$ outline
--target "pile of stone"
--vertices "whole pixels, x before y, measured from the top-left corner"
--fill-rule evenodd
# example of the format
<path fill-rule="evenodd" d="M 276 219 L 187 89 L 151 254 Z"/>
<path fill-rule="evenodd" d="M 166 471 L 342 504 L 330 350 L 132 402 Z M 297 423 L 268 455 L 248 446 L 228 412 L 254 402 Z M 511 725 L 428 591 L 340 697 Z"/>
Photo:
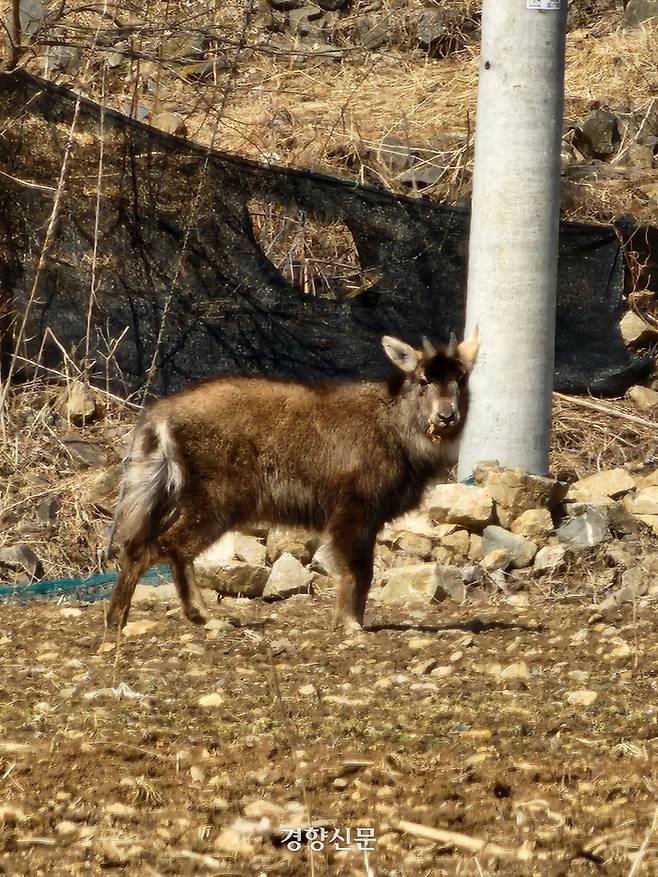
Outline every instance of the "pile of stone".
<path fill-rule="evenodd" d="M 569 567 L 573 559 L 601 546 L 607 551 L 603 566 L 612 565 L 619 571 L 619 599 L 626 599 L 649 593 L 653 583 L 651 570 L 658 555 L 646 554 L 646 542 L 658 533 L 658 470 L 647 476 L 634 477 L 621 468 L 596 473 L 571 484 L 486 462 L 476 467 L 473 484 L 437 484 L 429 490 L 420 508 L 388 524 L 378 535 L 372 598 L 386 603 L 451 599 L 461 602 L 471 589 L 495 588 L 509 595 L 524 588 L 530 580 L 545 576 L 552 580 Z M 197 560 L 196 567 L 202 584 L 224 594 L 278 599 L 333 584 L 340 569 L 328 546 L 313 534 L 286 528 L 274 527 L 227 535 Z"/>

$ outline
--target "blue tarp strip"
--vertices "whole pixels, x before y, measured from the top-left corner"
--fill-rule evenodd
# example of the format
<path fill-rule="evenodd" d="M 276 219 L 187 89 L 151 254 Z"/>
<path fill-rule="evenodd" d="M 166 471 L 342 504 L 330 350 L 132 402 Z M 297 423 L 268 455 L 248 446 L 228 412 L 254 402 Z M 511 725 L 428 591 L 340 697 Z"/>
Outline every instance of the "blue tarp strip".
<path fill-rule="evenodd" d="M 43 580 L 27 584 L 0 584 L 0 600 L 14 599 L 21 602 L 31 600 L 38 597 L 58 597 L 64 595 L 75 596 L 89 601 L 106 598 L 111 593 L 112 587 L 118 577 L 118 571 L 82 577 Z M 141 581 L 150 585 L 159 585 L 163 580 L 172 581 L 169 565 L 159 565 L 149 570 L 141 577 Z"/>

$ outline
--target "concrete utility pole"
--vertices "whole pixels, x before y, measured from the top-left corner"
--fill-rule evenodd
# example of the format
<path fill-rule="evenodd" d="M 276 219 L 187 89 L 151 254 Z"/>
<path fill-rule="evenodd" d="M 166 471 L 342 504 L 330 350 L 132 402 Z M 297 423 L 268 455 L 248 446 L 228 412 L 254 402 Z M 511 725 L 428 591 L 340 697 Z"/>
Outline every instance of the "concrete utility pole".
<path fill-rule="evenodd" d="M 466 336 L 477 323 L 481 333 L 480 355 L 470 380 L 471 403 L 460 451 L 459 479 L 468 479 L 477 461 L 498 459 L 503 466 L 518 466 L 535 473 L 547 472 L 550 437 L 551 399 L 553 379 L 560 170 L 567 0 L 484 0 L 475 143 L 475 160 L 469 254 Z"/>

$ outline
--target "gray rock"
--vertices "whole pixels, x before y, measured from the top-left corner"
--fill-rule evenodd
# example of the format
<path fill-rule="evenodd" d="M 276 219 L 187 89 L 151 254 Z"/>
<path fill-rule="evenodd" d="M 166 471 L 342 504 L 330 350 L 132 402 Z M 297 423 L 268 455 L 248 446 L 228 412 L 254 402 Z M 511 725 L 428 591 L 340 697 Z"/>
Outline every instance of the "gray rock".
<path fill-rule="evenodd" d="M 84 439 L 77 436 L 68 436 L 61 439 L 62 443 L 70 456 L 72 463 L 78 468 L 82 469 L 103 466 L 107 464 L 108 460 L 106 453 L 102 448 L 93 442 Z"/>
<path fill-rule="evenodd" d="M 59 508 L 59 503 L 57 495 L 48 495 L 41 500 L 37 507 L 37 516 L 42 523 L 51 527 L 56 521 Z"/>
<path fill-rule="evenodd" d="M 459 603 L 463 602 L 465 595 L 465 586 L 462 576 L 462 572 L 458 567 L 451 565 L 436 565 L 435 570 L 436 584 L 436 588 L 433 599 L 438 602 L 447 598 Z"/>
<path fill-rule="evenodd" d="M 560 572 L 566 567 L 566 559 L 568 550 L 565 545 L 559 544 L 545 546 L 538 551 L 534 559 L 533 570 L 539 574 L 555 574 Z"/>
<path fill-rule="evenodd" d="M 254 536 L 237 532 L 233 534 L 233 556 L 238 560 L 257 566 L 265 565 L 267 551 L 265 545 Z"/>
<path fill-rule="evenodd" d="M 291 10 L 288 14 L 288 18 L 291 32 L 300 36 L 307 36 L 312 33 L 317 33 L 321 27 L 321 20 L 324 15 L 324 10 L 318 6 L 312 5 L 307 5 Z"/>
<path fill-rule="evenodd" d="M 308 593 L 313 574 L 306 569 L 292 554 L 284 553 L 275 561 L 262 593 L 263 599 L 269 600 L 282 599 L 300 593 Z"/>
<path fill-rule="evenodd" d="M 489 526 L 484 529 L 482 540 L 482 555 L 486 557 L 489 553 L 498 549 L 507 549 L 510 553 L 510 567 L 515 568 L 521 568 L 529 565 L 537 552 L 537 546 L 533 541 L 521 536 L 512 533 L 499 526 Z"/>
<path fill-rule="evenodd" d="M 592 507 L 585 507 L 584 511 L 561 526 L 557 531 L 556 535 L 560 541 L 574 549 L 592 547 L 611 539 L 611 534 L 605 518 L 602 514 Z"/>
<path fill-rule="evenodd" d="M 658 16 L 658 0 L 629 0 L 624 11 L 624 20 L 627 25 L 632 26 L 636 26 L 642 23 Z"/>
<path fill-rule="evenodd" d="M 40 578 L 43 574 L 43 567 L 41 561 L 30 546 L 25 544 L 19 543 L 20 544 L 11 545 L 0 548 L 0 566 L 4 566 L 10 569 L 26 573 L 33 578 Z"/>
<path fill-rule="evenodd" d="M 111 514 L 116 506 L 123 474 L 122 466 L 118 464 L 101 471 L 85 486 L 80 495 L 80 499 L 83 506 L 92 507 L 106 514 Z"/>
<path fill-rule="evenodd" d="M 593 110 L 575 132 L 574 144 L 586 158 L 595 159 L 607 159 L 617 152 L 621 139 L 618 120 L 614 114 L 601 109 Z"/>
<path fill-rule="evenodd" d="M 260 597 L 270 575 L 270 570 L 267 566 L 255 565 L 239 561 L 229 561 L 217 566 L 213 566 L 205 564 L 202 555 L 195 562 L 195 570 L 200 584 L 224 595 L 229 596 Z"/>
<path fill-rule="evenodd" d="M 622 586 L 620 590 L 616 595 L 618 602 L 630 602 L 639 597 L 647 594 L 653 577 L 650 578 L 649 573 L 641 566 L 637 566 L 623 571 L 621 582 Z"/>
<path fill-rule="evenodd" d="M 315 572 L 334 578 L 340 577 L 343 569 L 328 544 L 321 544 L 316 551 L 313 557 L 310 565 L 310 569 Z"/>
<path fill-rule="evenodd" d="M 622 501 L 612 504 L 607 511 L 607 516 L 608 524 L 613 535 L 627 539 L 633 539 L 638 537 L 641 530 L 641 523 L 627 509 Z"/>
<path fill-rule="evenodd" d="M 477 565 L 467 564 L 461 570 L 461 577 L 465 585 L 477 585 L 481 584 L 484 578 L 484 573 L 481 567 Z"/>
<path fill-rule="evenodd" d="M 412 27 L 415 31 L 416 39 L 418 47 L 433 57 L 444 57 L 451 52 L 463 47 L 463 39 L 458 36 L 458 32 L 454 25 L 454 18 L 447 10 L 431 8 L 427 8 L 412 17 L 411 21 Z"/>
<path fill-rule="evenodd" d="M 410 168 L 414 162 L 415 156 L 411 148 L 400 139 L 392 136 L 384 138 L 380 144 L 376 152 L 376 157 L 379 163 L 387 170 L 392 173 L 398 174 Z"/>

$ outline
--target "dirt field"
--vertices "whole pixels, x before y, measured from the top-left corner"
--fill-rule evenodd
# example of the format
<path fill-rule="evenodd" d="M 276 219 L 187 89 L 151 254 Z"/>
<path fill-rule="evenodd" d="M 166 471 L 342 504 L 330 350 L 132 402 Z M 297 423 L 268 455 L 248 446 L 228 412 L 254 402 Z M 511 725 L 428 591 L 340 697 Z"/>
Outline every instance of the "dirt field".
<path fill-rule="evenodd" d="M 627 606 L 600 613 L 587 595 L 561 598 L 536 592 L 498 599 L 483 594 L 460 607 L 450 603 L 405 611 L 369 604 L 369 631 L 346 640 L 328 628 L 331 592 L 278 604 L 225 600 L 213 610 L 212 630 L 197 629 L 182 621 L 175 601 L 135 607 L 131 619 L 152 628 L 120 642 L 104 634 L 102 603 L 2 605 L 0 652 L 5 670 L 0 687 L 0 874 L 33 876 L 87 873 L 273 875 L 366 875 L 416 877 L 435 875 L 648 875 L 658 873 L 658 847 L 650 836 L 656 806 L 656 685 L 657 623 L 654 606 Z M 400 820 L 453 832 L 497 845 L 476 853 L 400 830 Z M 321 831 L 312 854 L 303 835 L 299 852 L 283 847 L 280 826 L 309 825 L 309 817 Z M 334 836 L 351 829 L 351 851 L 336 851 Z M 198 700 L 214 692 L 216 704 L 202 707 Z"/>

